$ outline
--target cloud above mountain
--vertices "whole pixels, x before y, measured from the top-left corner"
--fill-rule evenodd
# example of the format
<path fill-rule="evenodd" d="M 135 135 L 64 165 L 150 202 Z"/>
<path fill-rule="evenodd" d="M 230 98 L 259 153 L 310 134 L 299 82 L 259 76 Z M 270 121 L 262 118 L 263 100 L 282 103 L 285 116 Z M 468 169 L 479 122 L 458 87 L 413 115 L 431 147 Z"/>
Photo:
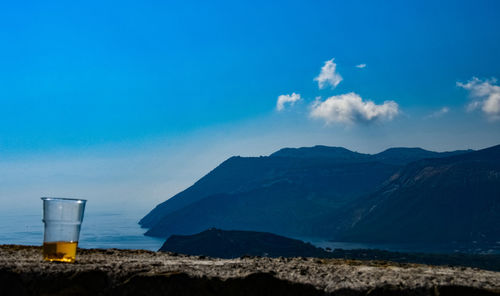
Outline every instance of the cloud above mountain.
<path fill-rule="evenodd" d="M 400 113 L 398 103 L 391 101 L 386 101 L 382 104 L 377 105 L 373 101 L 367 100 L 364 101 L 359 95 L 353 92 L 348 93 L 330 97 L 323 101 L 319 98 L 311 105 L 310 116 L 316 119 L 320 119 L 324 121 L 328 124 L 335 123 L 354 124 L 360 122 L 368 123 L 378 121 L 391 120 Z"/>
<path fill-rule="evenodd" d="M 321 97 L 317 97 L 315 101 L 309 104 L 309 117 L 315 119 L 322 120 L 327 124 L 338 123 L 348 125 L 352 125 L 358 123 L 368 123 L 391 120 L 400 113 L 399 106 L 395 101 L 388 100 L 381 104 L 377 104 L 369 100 L 364 100 L 361 96 L 354 92 L 331 96 L 323 101 Z M 329 86 L 333 89 L 343 80 L 342 76 L 337 72 L 337 65 L 332 58 L 324 63 L 318 76 L 313 79 L 318 82 L 319 90 Z M 285 109 L 287 105 L 293 106 L 298 101 L 302 99 L 299 94 L 293 93 L 290 95 L 279 95 L 276 105 L 276 110 L 281 111 Z M 367 64 L 358 64 L 356 68 L 364 68 Z"/>
<path fill-rule="evenodd" d="M 479 109 L 486 115 L 488 119 L 493 120 L 500 120 L 500 86 L 496 85 L 498 79 L 494 78 L 482 80 L 474 76 L 472 79 L 465 83 L 457 82 L 457 86 L 469 91 L 469 95 L 472 101 L 468 104 L 467 109 L 469 111 L 473 111 Z"/>
<path fill-rule="evenodd" d="M 297 101 L 301 100 L 301 98 L 300 94 L 293 93 L 290 95 L 280 95 L 278 98 L 276 105 L 276 110 L 278 111 L 282 111 L 285 107 L 286 104 L 291 105 L 293 106 Z"/>
<path fill-rule="evenodd" d="M 438 110 L 433 112 L 426 116 L 424 117 L 427 118 L 439 118 L 443 116 L 448 113 L 449 113 L 450 109 L 451 108 L 444 106 L 446 107 L 443 107 Z"/>
<path fill-rule="evenodd" d="M 315 76 L 314 81 L 317 81 L 319 89 L 322 89 L 328 86 L 330 86 L 332 89 L 336 87 L 343 79 L 341 75 L 335 70 L 337 66 L 333 58 L 330 60 L 326 61 L 324 65 L 321 69 L 320 73 L 316 78 Z"/>

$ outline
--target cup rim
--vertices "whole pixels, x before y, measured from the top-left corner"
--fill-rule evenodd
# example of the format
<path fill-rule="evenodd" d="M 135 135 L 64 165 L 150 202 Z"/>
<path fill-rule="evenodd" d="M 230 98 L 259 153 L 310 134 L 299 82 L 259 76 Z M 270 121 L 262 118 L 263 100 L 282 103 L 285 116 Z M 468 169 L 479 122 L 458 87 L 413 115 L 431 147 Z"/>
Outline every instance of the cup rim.
<path fill-rule="evenodd" d="M 55 201 L 72 202 L 84 203 L 87 201 L 86 199 L 74 198 L 55 197 L 42 197 L 40 198 L 44 201 L 49 201 L 53 200 Z"/>

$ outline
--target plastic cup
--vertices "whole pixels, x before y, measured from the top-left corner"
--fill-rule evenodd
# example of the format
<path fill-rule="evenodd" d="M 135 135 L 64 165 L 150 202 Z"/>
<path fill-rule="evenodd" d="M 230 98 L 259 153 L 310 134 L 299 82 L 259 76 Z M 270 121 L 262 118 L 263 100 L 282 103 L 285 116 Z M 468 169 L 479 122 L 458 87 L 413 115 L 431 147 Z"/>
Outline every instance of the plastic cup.
<path fill-rule="evenodd" d="M 75 260 L 81 225 L 83 218 L 86 200 L 80 199 L 46 197 L 42 197 L 43 203 L 43 221 L 45 226 L 44 231 L 43 256 L 45 261 L 70 262 L 74 262 Z"/>

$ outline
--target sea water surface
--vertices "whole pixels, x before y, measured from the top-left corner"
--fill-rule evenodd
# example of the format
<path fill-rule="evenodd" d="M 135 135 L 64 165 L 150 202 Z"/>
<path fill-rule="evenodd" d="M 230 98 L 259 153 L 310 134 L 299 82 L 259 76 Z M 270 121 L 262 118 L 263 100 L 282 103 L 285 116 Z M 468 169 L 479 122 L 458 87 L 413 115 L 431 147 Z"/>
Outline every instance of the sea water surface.
<path fill-rule="evenodd" d="M 141 228 L 138 224 L 144 213 L 127 212 L 110 210 L 97 212 L 93 211 L 85 212 L 80 234 L 79 247 L 84 248 L 110 248 L 133 249 L 141 249 L 157 251 L 165 241 L 164 239 L 154 238 L 143 235 L 146 230 Z M 44 229 L 41 210 L 21 214 L 17 211 L 8 211 L 4 209 L 0 211 L 0 244 L 42 245 L 43 241 L 43 231 Z"/>
<path fill-rule="evenodd" d="M 144 236 L 145 230 L 138 225 L 138 221 L 146 214 L 141 211 L 97 210 L 85 211 L 80 236 L 79 247 L 86 248 L 109 248 L 132 249 L 142 249 L 156 251 L 161 247 L 165 239 Z M 456 253 L 483 254 L 500 254 L 500 242 L 487 245 L 475 243 L 466 244 L 460 243 L 434 244 L 384 244 L 340 242 L 309 238 L 297 237 L 297 239 L 308 242 L 318 247 L 333 249 L 375 249 L 402 252 L 437 253 Z M 0 209 L 0 244 L 43 245 L 43 226 L 41 209 L 36 211 L 17 211 L 5 209 Z"/>

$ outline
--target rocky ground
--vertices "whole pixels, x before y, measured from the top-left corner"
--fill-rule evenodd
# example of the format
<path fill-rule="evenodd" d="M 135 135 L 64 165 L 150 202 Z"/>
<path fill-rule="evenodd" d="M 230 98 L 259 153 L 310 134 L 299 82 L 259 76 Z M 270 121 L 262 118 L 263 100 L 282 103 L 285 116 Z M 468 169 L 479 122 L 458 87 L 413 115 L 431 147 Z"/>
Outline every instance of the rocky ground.
<path fill-rule="evenodd" d="M 462 267 L 439 267 L 411 264 L 402 264 L 379 261 L 362 261 L 331 259 L 303 258 L 270 258 L 250 257 L 227 260 L 139 250 L 93 249 L 79 249 L 76 263 L 70 264 L 42 262 L 40 247 L 4 245 L 0 247 L 0 295 L 500 295 L 500 272 L 496 272 Z"/>

